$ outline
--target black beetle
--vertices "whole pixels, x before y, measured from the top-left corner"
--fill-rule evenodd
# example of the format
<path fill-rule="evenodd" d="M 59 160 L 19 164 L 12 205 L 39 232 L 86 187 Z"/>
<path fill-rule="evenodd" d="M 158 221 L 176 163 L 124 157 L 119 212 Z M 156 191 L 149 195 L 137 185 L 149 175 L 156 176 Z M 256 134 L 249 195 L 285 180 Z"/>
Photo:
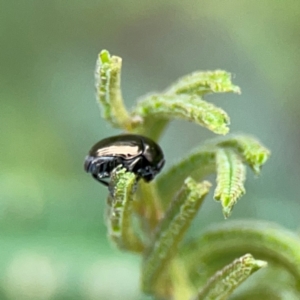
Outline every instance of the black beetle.
<path fill-rule="evenodd" d="M 102 140 L 95 144 L 91 149 L 85 159 L 84 168 L 86 172 L 91 173 L 95 179 L 106 186 L 110 184 L 103 178 L 110 178 L 112 171 L 119 165 L 136 174 L 138 181 L 141 177 L 147 182 L 151 181 L 161 170 L 165 162 L 163 152 L 159 145 L 149 138 L 139 135 L 127 134 L 109 137 Z"/>

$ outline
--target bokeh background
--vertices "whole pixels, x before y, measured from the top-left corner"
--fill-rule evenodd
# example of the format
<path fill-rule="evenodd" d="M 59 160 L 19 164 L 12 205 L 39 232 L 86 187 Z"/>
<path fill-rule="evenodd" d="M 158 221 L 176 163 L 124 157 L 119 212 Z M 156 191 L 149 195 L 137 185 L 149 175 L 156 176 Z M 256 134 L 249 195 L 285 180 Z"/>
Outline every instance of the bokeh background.
<path fill-rule="evenodd" d="M 138 97 L 153 90 L 161 90 L 180 76 L 196 70 L 223 69 L 234 73 L 234 82 L 242 87 L 242 95 L 219 95 L 206 98 L 225 109 L 231 117 L 231 132 L 243 132 L 255 135 L 272 150 L 272 157 L 257 180 L 249 170 L 246 186 L 248 194 L 239 202 L 232 215 L 232 219 L 247 217 L 274 221 L 296 231 L 299 225 L 299 168 L 300 86 L 299 81 L 300 59 L 300 2 L 291 0 L 279 1 L 270 0 L 260 1 L 233 0 L 229 1 L 179 1 L 163 0 L 141 1 L 136 0 L 30 1 L 1 1 L 0 6 L 0 167 L 0 299 L 145 299 L 139 292 L 139 259 L 133 255 L 121 253 L 112 247 L 107 239 L 104 217 L 107 190 L 83 172 L 83 160 L 90 147 L 98 140 L 118 132 L 102 120 L 95 98 L 93 70 L 98 52 L 104 48 L 123 58 L 122 85 L 127 107 L 132 106 Z M 161 141 L 169 166 L 213 134 L 202 128 L 185 122 L 176 121 L 170 125 Z M 188 234 L 196 235 L 208 224 L 218 221 L 224 222 L 219 204 L 208 198 Z"/>

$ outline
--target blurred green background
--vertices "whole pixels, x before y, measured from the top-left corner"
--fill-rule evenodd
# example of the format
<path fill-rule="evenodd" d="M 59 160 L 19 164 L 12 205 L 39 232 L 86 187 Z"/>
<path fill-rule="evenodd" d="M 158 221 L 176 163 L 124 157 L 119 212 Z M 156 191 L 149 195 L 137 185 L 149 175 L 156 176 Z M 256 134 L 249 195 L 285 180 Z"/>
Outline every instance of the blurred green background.
<path fill-rule="evenodd" d="M 271 220 L 295 231 L 299 224 L 299 148 L 300 104 L 299 100 L 300 40 L 300 2 L 291 0 L 279 1 L 270 0 L 260 1 L 233 0 L 229 1 L 114 0 L 106 1 L 0 1 L 0 122 L 1 126 L 0 149 L 0 299 L 144 299 L 139 292 L 139 259 L 132 255 L 120 253 L 112 247 L 107 239 L 104 218 L 107 189 L 98 184 L 83 171 L 83 160 L 88 150 L 97 140 L 118 133 L 101 119 L 95 97 L 93 72 L 98 52 L 104 48 L 123 58 L 122 88 L 126 104 L 129 108 L 139 96 L 154 90 L 161 90 L 177 78 L 195 70 L 224 69 L 234 74 L 234 82 L 242 87 L 242 95 L 219 95 L 206 98 L 225 109 L 231 117 L 231 132 L 243 132 L 255 135 L 273 152 L 258 181 L 249 171 L 246 185 L 247 195 L 239 202 L 232 215 L 232 219 L 245 217 Z M 215 136 L 206 130 L 189 123 L 176 121 L 170 125 L 161 142 L 167 158 L 167 167 L 206 139 Z M 208 198 L 189 234 L 197 235 L 205 225 L 214 221 L 224 222 L 219 204 Z"/>

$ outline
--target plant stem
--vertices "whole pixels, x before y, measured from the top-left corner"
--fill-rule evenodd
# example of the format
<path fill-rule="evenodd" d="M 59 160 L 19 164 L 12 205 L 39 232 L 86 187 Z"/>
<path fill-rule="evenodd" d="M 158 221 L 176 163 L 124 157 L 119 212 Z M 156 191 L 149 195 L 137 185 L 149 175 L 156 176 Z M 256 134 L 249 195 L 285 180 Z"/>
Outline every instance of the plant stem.
<path fill-rule="evenodd" d="M 153 233 L 159 221 L 162 217 L 163 216 L 163 212 L 159 197 L 157 192 L 156 187 L 152 182 L 152 184 L 148 184 L 143 182 L 141 182 L 141 188 L 143 205 L 145 206 L 146 210 L 147 211 L 144 211 L 145 216 L 144 217 L 148 220 L 150 232 Z"/>
<path fill-rule="evenodd" d="M 177 257 L 175 257 L 172 261 L 170 267 L 170 276 L 172 281 L 173 297 L 174 300 L 188 299 L 192 298 L 191 297 L 194 293 L 194 289 L 191 284 L 185 267 L 181 259 Z"/>

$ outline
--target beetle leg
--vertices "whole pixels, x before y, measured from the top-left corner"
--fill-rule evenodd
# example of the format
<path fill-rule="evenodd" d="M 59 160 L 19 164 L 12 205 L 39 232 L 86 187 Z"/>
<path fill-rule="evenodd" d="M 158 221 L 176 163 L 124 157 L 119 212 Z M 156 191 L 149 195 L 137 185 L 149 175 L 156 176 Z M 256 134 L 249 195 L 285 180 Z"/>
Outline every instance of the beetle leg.
<path fill-rule="evenodd" d="M 127 170 L 132 172 L 134 168 L 138 162 L 141 158 L 139 157 L 133 160 L 128 164 L 126 165 L 127 169 Z"/>
<path fill-rule="evenodd" d="M 93 178 L 99 182 L 106 186 L 109 186 L 109 183 L 108 183 L 104 180 L 100 178 L 95 174 L 92 174 Z"/>

